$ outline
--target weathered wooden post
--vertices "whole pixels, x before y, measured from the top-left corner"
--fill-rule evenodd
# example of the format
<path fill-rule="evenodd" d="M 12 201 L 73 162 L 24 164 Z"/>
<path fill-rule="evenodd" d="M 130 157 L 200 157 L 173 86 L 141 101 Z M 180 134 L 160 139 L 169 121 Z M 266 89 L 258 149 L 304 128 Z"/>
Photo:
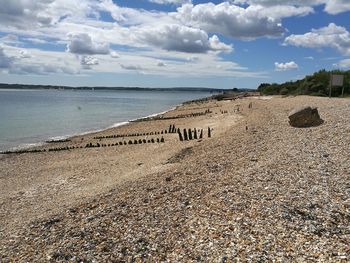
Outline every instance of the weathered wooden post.
<path fill-rule="evenodd" d="M 184 140 L 188 141 L 186 140 L 188 140 L 187 131 L 184 127 L 183 131 L 184 135 Z"/>
<path fill-rule="evenodd" d="M 192 131 L 190 127 L 188 130 L 189 140 L 190 140 L 194 139 L 192 137 Z"/>
<path fill-rule="evenodd" d="M 197 129 L 195 127 L 194 132 L 194 139 L 198 139 L 197 134 Z"/>
<path fill-rule="evenodd" d="M 174 125 L 173 123 L 172 133 L 176 133 L 175 123 Z"/>
<path fill-rule="evenodd" d="M 178 129 L 178 133 L 180 141 L 183 141 L 183 137 L 181 133 L 180 129 Z"/>
<path fill-rule="evenodd" d="M 203 137 L 203 130 L 202 128 L 200 134 L 199 139 L 202 139 Z"/>
<path fill-rule="evenodd" d="M 169 128 L 168 133 L 171 133 L 172 129 L 172 125 L 170 124 Z"/>
<path fill-rule="evenodd" d="M 208 129 L 208 138 L 211 138 L 211 130 L 209 126 Z"/>
<path fill-rule="evenodd" d="M 163 143 L 165 142 L 164 138 L 162 136 L 160 142 Z"/>

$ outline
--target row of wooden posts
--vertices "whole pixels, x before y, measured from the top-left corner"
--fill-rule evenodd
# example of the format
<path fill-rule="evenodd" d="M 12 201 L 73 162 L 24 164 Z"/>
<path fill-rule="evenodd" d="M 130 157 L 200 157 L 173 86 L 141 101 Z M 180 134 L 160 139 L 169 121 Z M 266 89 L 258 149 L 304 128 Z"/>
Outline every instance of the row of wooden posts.
<path fill-rule="evenodd" d="M 180 128 L 176 128 L 175 124 L 171 124 L 168 129 L 160 132 L 161 134 L 165 133 L 166 134 L 177 133 L 180 141 L 185 141 L 201 139 L 203 138 L 203 129 L 197 130 L 195 127 L 194 129 L 188 128 L 189 129 L 184 128 L 181 132 Z M 164 137 L 159 138 L 143 139 L 138 139 L 126 141 L 122 141 L 114 143 L 106 144 L 99 143 L 95 144 L 91 143 L 86 144 L 85 148 L 106 147 L 116 146 L 120 145 L 135 144 L 158 143 L 165 143 Z M 25 153 L 37 153 L 49 151 L 50 152 L 62 151 L 83 148 L 83 146 L 68 146 L 64 147 L 56 148 L 51 148 L 47 150 L 45 149 L 19 150 L 14 151 L 10 151 L 0 152 L 3 154 L 10 154 L 14 153 L 18 154 Z M 94 139 L 115 138 L 121 137 L 142 136 L 143 134 L 148 135 L 158 134 L 160 133 L 155 133 L 151 133 L 135 134 L 119 135 L 115 135 L 94 137 Z M 212 128 L 208 127 L 207 132 L 209 139 L 212 134 Z M 66 140 L 58 140 L 57 142 L 66 142 Z"/>
<path fill-rule="evenodd" d="M 60 143 L 69 142 L 72 140 L 68 139 L 62 139 L 58 140 L 52 140 L 44 141 L 47 143 Z"/>
<path fill-rule="evenodd" d="M 107 147 L 122 145 L 140 144 L 153 143 L 163 143 L 166 141 L 165 140 L 162 136 L 161 138 L 142 139 L 136 140 L 122 141 L 114 143 L 108 144 L 99 144 L 101 143 L 94 144 L 90 142 L 85 147 L 81 146 L 70 146 L 53 148 L 45 149 L 38 149 L 26 150 L 6 151 L 0 153 L 5 154 L 16 154 L 31 153 L 52 152 L 64 151 L 83 148 Z"/>
<path fill-rule="evenodd" d="M 92 138 L 94 139 L 100 139 L 98 140 L 105 139 L 119 138 L 130 137 L 148 136 L 153 135 L 161 135 L 171 133 L 176 133 L 176 131 L 175 124 L 173 124 L 169 126 L 169 129 L 166 129 L 161 131 L 142 133 L 123 134 L 108 135 L 106 136 L 96 136 Z"/>
<path fill-rule="evenodd" d="M 5 151 L 0 153 L 3 154 L 10 154 L 17 153 L 15 154 L 30 153 L 35 153 L 46 152 L 46 150 L 44 149 L 36 149 L 32 150 L 23 150 L 9 151 Z"/>
<path fill-rule="evenodd" d="M 155 138 L 147 139 L 129 140 L 128 142 L 126 141 L 122 141 L 114 143 L 108 144 L 99 144 L 101 143 L 94 144 L 90 142 L 91 143 L 86 144 L 85 148 L 105 147 L 112 147 L 112 146 L 137 144 L 158 143 L 164 143 L 165 141 L 164 137 L 160 137 L 162 138 L 158 138 L 154 139 Z"/>
<path fill-rule="evenodd" d="M 23 150 L 10 151 L 0 152 L 3 154 L 15 154 L 32 153 L 50 152 L 52 152 L 63 151 L 75 149 L 84 148 L 81 146 L 68 146 L 64 147 L 53 148 L 45 149 L 37 149 L 27 150 L 23 149 Z"/>
<path fill-rule="evenodd" d="M 179 140 L 181 141 L 185 141 L 201 139 L 203 138 L 203 129 L 197 131 L 197 130 L 195 127 L 194 129 L 188 128 L 189 129 L 184 128 L 182 132 L 181 131 L 178 127 L 177 132 L 179 136 Z M 208 138 L 211 138 L 211 134 L 212 130 L 209 126 L 208 128 Z"/>
<path fill-rule="evenodd" d="M 175 119 L 184 118 L 193 117 L 204 116 L 204 115 L 212 113 L 213 112 L 209 109 L 206 110 L 202 112 L 199 112 L 186 114 L 182 114 L 174 116 L 158 116 L 146 118 L 139 119 L 132 122 L 150 121 L 155 120 L 166 120 Z"/>

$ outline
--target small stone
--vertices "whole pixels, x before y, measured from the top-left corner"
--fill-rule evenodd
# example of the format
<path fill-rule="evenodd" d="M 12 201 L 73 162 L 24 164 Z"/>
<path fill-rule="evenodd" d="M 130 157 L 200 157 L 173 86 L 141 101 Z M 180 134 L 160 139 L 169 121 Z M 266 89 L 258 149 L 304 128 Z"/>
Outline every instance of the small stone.
<path fill-rule="evenodd" d="M 165 181 L 169 182 L 173 179 L 169 176 L 165 178 Z"/>

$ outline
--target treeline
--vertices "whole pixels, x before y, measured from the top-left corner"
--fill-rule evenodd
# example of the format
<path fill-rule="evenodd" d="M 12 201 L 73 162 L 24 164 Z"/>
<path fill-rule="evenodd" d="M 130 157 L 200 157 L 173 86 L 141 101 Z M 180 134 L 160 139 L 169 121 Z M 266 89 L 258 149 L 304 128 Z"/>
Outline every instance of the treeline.
<path fill-rule="evenodd" d="M 339 74 L 344 75 L 344 94 L 348 96 L 350 95 L 350 70 L 348 71 L 333 70 L 333 71 L 320 70 L 312 75 L 308 76 L 301 80 L 293 81 L 286 82 L 282 84 L 272 83 L 274 84 L 264 83 L 260 84 L 257 90 L 265 95 L 301 95 L 324 96 L 329 96 L 329 88 L 330 78 L 331 74 Z M 333 87 L 332 92 L 332 96 L 336 97 L 342 95 L 342 87 Z"/>

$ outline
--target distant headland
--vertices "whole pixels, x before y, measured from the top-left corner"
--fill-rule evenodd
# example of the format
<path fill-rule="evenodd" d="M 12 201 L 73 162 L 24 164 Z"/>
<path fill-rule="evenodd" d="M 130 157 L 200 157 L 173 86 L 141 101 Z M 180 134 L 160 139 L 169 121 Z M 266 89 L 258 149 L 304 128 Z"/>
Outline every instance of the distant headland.
<path fill-rule="evenodd" d="M 227 89 L 222 89 L 202 87 L 177 87 L 163 88 L 141 87 L 120 87 L 88 86 L 80 86 L 76 87 L 70 86 L 48 85 L 43 85 L 21 84 L 12 84 L 0 83 L 0 89 L 21 89 L 50 90 L 90 90 L 99 91 L 103 90 L 110 91 L 177 91 L 200 92 L 205 92 L 218 93 L 228 91 Z M 237 90 L 239 89 L 234 89 Z M 239 90 L 242 91 L 244 90 Z"/>

